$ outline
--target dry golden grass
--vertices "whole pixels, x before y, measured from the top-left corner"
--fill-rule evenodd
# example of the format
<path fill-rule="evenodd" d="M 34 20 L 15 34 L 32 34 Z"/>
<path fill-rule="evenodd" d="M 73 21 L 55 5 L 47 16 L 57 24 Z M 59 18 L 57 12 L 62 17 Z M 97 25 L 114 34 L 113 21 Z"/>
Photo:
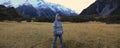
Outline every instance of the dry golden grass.
<path fill-rule="evenodd" d="M 63 37 L 66 48 L 120 48 L 120 24 L 108 24 L 96 22 L 89 22 L 87 23 L 63 23 L 64 31 Z M 52 46 L 53 34 L 52 23 L 44 23 L 42 22 L 38 23 L 34 22 L 30 23 L 23 22 L 25 23 L 8 22 L 0 22 L 0 48 L 51 48 Z M 58 40 L 58 44 L 59 46 L 59 42 Z"/>

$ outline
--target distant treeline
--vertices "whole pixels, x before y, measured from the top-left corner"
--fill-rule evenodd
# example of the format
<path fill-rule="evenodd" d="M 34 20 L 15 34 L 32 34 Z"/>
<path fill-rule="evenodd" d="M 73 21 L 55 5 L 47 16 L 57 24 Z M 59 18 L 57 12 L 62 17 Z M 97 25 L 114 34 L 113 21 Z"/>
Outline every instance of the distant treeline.
<path fill-rule="evenodd" d="M 104 16 L 90 15 L 87 16 L 81 15 L 77 16 L 62 16 L 62 19 L 60 19 L 64 22 L 76 22 L 76 23 L 80 22 L 84 22 L 95 21 L 109 23 L 120 23 L 120 16 L 118 15 Z M 32 20 L 36 22 L 53 22 L 54 21 L 54 17 L 50 18 L 42 17 L 34 17 Z"/>

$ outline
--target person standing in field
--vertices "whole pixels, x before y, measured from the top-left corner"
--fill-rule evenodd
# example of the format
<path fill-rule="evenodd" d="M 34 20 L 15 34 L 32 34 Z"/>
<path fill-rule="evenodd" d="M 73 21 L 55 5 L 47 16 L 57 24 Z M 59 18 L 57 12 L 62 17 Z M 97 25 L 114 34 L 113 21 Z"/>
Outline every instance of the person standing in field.
<path fill-rule="evenodd" d="M 63 29 L 61 19 L 61 17 L 58 13 L 55 18 L 55 20 L 53 24 L 54 34 L 54 35 L 53 48 L 56 48 L 57 46 L 56 41 L 57 43 L 57 39 L 59 36 L 61 47 L 63 48 L 64 47 L 63 42 L 62 36 L 63 32 Z"/>

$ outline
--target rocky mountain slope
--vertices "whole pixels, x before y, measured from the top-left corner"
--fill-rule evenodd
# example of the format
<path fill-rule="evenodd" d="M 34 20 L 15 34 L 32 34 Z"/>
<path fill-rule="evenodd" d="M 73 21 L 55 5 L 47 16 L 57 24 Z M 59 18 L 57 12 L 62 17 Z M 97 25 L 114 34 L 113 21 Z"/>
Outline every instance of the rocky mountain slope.
<path fill-rule="evenodd" d="M 97 1 L 88 7 L 89 8 L 84 9 L 80 15 L 96 15 L 103 16 L 116 15 L 120 15 L 120 0 L 95 0 Z"/>

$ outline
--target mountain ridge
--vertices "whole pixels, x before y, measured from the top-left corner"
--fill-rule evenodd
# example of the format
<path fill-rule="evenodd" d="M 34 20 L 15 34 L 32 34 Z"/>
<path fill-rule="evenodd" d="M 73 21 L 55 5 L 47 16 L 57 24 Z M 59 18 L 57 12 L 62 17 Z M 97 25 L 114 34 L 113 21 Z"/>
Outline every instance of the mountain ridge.
<path fill-rule="evenodd" d="M 36 10 L 36 13 L 34 12 L 34 14 L 36 14 L 36 16 L 47 16 L 47 17 L 52 17 L 52 16 L 55 16 L 58 13 L 61 14 L 62 16 L 77 16 L 77 13 L 75 11 L 72 10 L 63 6 L 58 4 L 54 4 L 54 3 L 48 3 L 43 1 L 43 0 L 40 0 L 38 4 L 38 7 L 34 7 L 32 4 L 29 3 L 28 1 L 24 3 L 16 8 L 18 11 L 20 11 L 22 14 L 23 12 L 26 13 L 26 10 L 29 12 L 31 11 L 27 9 L 28 8 L 32 10 L 33 9 L 33 10 Z M 30 14 L 33 13 L 33 12 L 30 13 L 29 16 L 33 16 L 33 15 L 30 15 Z M 22 9 L 26 9 L 26 10 L 22 10 Z M 28 15 L 28 14 L 24 14 L 24 15 Z M 24 7 L 24 6 L 26 6 Z M 26 8 L 25 8 L 26 7 Z M 21 11 L 22 11 L 22 12 Z M 35 16 L 35 15 L 34 16 Z"/>
<path fill-rule="evenodd" d="M 116 15 L 115 12 L 117 12 L 117 15 L 120 15 L 120 11 L 119 13 L 120 10 L 117 9 L 120 9 L 120 2 L 119 4 L 120 0 L 96 0 L 94 3 L 87 8 L 82 11 L 80 15 L 96 15 L 103 16 Z M 114 13 L 113 14 L 113 12 L 114 12 Z"/>

